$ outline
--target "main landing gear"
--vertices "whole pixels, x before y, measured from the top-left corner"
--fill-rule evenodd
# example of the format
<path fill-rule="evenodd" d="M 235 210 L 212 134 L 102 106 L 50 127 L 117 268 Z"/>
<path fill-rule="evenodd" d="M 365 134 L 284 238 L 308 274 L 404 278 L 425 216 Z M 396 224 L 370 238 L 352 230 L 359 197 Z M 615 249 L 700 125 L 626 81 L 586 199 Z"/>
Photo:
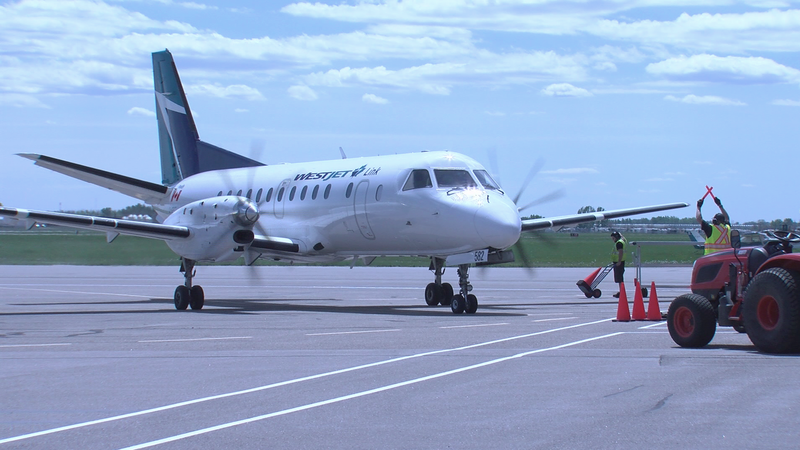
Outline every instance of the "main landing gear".
<path fill-rule="evenodd" d="M 183 258 L 180 270 L 184 275 L 185 280 L 184 285 L 177 286 L 174 295 L 174 302 L 176 310 L 186 310 L 190 305 L 192 310 L 199 310 L 203 308 L 204 304 L 204 292 L 200 285 L 192 286 L 192 279 L 195 274 L 194 268 L 195 264 L 194 260 Z"/>
<path fill-rule="evenodd" d="M 460 314 L 465 312 L 469 314 L 474 314 L 478 308 L 478 302 L 476 296 L 469 293 L 473 289 L 468 280 L 469 265 L 465 264 L 459 265 L 458 271 L 459 281 L 459 293 L 454 295 L 454 290 L 451 284 L 447 283 L 442 283 L 441 279 L 444 272 L 444 259 L 432 257 L 430 270 L 434 271 L 435 277 L 435 282 L 427 284 L 425 291 L 425 297 L 426 303 L 430 306 L 435 306 L 439 304 L 444 306 L 450 305 L 452 312 L 456 314 Z"/>

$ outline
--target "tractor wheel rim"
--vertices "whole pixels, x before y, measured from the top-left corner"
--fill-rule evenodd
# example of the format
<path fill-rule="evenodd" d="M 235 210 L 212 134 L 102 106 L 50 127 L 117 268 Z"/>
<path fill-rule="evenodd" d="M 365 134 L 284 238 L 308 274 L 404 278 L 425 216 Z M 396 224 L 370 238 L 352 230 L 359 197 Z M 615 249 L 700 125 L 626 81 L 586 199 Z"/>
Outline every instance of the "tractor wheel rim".
<path fill-rule="evenodd" d="M 691 336 L 695 329 L 694 316 L 691 310 L 685 307 L 681 307 L 676 310 L 674 317 L 674 327 L 676 332 L 682 337 L 686 338 Z"/>
<path fill-rule="evenodd" d="M 759 300 L 757 310 L 757 316 L 760 326 L 766 330 L 774 330 L 776 327 L 780 316 L 780 312 L 778 304 L 775 298 L 771 296 L 764 296 Z"/>

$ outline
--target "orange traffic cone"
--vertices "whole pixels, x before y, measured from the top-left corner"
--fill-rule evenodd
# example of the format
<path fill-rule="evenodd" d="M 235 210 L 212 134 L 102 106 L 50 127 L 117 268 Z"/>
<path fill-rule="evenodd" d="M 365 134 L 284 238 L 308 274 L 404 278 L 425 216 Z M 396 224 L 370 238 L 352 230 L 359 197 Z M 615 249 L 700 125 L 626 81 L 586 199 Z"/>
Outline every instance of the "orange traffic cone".
<path fill-rule="evenodd" d="M 588 276 L 583 280 L 587 285 L 591 285 L 601 270 L 603 268 L 598 268 L 594 271 Z"/>
<path fill-rule="evenodd" d="M 651 289 L 648 307 L 647 320 L 652 321 L 662 321 L 662 315 L 659 307 L 658 302 L 656 291 L 656 287 L 654 281 L 651 284 Z"/>
<path fill-rule="evenodd" d="M 644 320 L 646 319 L 646 315 L 644 307 L 641 287 L 637 279 L 635 277 L 635 290 L 632 315 L 632 320 L 637 321 Z"/>
<path fill-rule="evenodd" d="M 618 305 L 617 317 L 615 321 L 622 322 L 627 322 L 631 320 L 631 319 L 624 283 L 620 283 L 620 293 Z"/>

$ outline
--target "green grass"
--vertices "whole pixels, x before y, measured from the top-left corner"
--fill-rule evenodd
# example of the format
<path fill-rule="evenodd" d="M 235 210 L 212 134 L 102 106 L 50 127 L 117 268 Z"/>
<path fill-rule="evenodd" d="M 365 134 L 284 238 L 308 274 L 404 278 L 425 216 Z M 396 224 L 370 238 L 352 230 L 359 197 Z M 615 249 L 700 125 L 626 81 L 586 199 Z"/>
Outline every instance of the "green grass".
<path fill-rule="evenodd" d="M 179 265 L 179 258 L 162 241 L 126 236 L 120 236 L 110 244 L 106 242 L 105 235 L 100 233 L 59 231 L 55 232 L 40 232 L 0 233 L 0 265 Z M 607 265 L 614 244 L 607 233 L 581 233 L 575 238 L 566 233 L 531 233 L 523 235 L 521 242 L 533 267 L 596 267 Z M 688 265 L 701 255 L 703 251 L 688 245 L 684 246 L 642 246 L 642 263 L 651 265 L 660 264 Z M 385 257 L 376 259 L 372 266 L 429 266 L 428 258 Z M 690 241 L 686 235 L 682 234 L 627 234 L 628 241 Z M 630 252 L 635 251 L 635 246 L 629 244 L 628 265 L 634 264 Z M 282 264 L 259 260 L 258 265 Z M 517 262 L 506 266 L 521 266 L 521 258 L 517 257 Z M 230 264 L 239 265 L 243 264 L 241 259 Z M 349 261 L 336 265 L 350 265 Z"/>

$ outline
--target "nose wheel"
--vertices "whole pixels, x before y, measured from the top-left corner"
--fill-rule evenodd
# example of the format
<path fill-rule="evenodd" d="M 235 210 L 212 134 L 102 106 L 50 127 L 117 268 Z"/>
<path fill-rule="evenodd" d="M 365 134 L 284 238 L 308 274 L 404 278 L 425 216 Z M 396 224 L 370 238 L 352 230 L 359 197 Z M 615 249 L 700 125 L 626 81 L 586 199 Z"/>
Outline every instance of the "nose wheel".
<path fill-rule="evenodd" d="M 174 302 L 176 310 L 186 310 L 189 306 L 193 310 L 199 310 L 203 308 L 204 304 L 204 292 L 201 286 L 197 285 L 192 286 L 192 280 L 195 273 L 194 266 L 196 261 L 183 258 L 180 270 L 184 275 L 185 284 L 177 286 L 174 295 Z"/>

